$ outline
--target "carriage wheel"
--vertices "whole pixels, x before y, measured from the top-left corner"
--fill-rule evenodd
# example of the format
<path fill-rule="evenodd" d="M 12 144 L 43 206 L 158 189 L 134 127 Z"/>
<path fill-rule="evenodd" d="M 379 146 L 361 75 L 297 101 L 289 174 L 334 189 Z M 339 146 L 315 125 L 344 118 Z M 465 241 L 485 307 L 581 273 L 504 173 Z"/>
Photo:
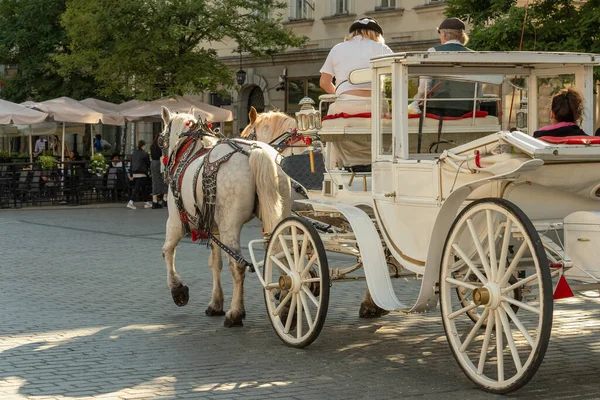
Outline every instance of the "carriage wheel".
<path fill-rule="evenodd" d="M 472 203 L 461 212 L 454 222 L 446 239 L 440 272 L 440 299 L 443 324 L 450 347 L 460 367 L 470 380 L 486 391 L 497 393 L 507 393 L 520 388 L 532 378 L 542 361 L 548 345 L 551 331 L 553 306 L 551 275 L 545 252 L 538 234 L 531 222 L 517 206 L 510 202 L 500 199 L 482 199 Z M 460 289 L 462 296 L 456 296 L 456 289 Z"/>
<path fill-rule="evenodd" d="M 266 250 L 264 266 L 265 292 L 265 302 L 270 320 L 275 331 L 282 341 L 290 346 L 301 348 L 309 345 L 317 338 L 323 326 L 328 308 L 330 282 L 327 258 L 322 241 L 312 224 L 304 218 L 292 216 L 281 221 L 274 230 Z"/>

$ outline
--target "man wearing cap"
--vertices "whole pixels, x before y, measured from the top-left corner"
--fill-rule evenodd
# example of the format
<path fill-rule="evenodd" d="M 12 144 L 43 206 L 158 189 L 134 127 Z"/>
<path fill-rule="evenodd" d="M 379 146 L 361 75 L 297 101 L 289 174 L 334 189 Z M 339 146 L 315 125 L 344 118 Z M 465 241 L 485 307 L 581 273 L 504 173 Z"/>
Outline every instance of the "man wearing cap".
<path fill-rule="evenodd" d="M 441 80 L 438 81 L 429 79 L 421 78 L 419 82 L 419 87 L 418 92 L 413 99 L 418 100 L 422 100 L 427 92 L 427 98 L 432 100 L 427 103 L 426 112 L 443 116 L 461 116 L 473 109 L 473 101 L 432 101 L 436 98 L 472 98 L 474 93 L 474 84 L 470 83 Z M 469 39 L 465 31 L 465 25 L 459 18 L 446 18 L 437 29 L 440 36 L 441 44 L 428 49 L 429 52 L 444 51 L 444 52 L 455 51 L 473 51 L 465 46 Z M 418 101 L 414 101 L 408 108 L 414 112 L 420 112 L 418 108 Z"/>
<path fill-rule="evenodd" d="M 354 70 L 368 68 L 370 67 L 370 59 L 374 57 L 392 53 L 391 49 L 384 43 L 383 30 L 376 20 L 366 17 L 354 21 L 349 28 L 349 34 L 342 43 L 337 44 L 331 49 L 321 70 L 320 85 L 328 94 L 337 94 L 336 102 L 330 104 L 328 115 L 343 113 L 354 114 L 367 113 L 371 112 L 371 83 L 357 84 L 352 84 L 348 81 L 350 73 Z M 370 151 L 371 147 L 369 142 L 332 142 L 331 163 L 330 168 L 368 164 L 371 162 Z M 332 84 L 334 76 L 336 84 Z M 387 105 L 384 112 L 387 112 Z"/>

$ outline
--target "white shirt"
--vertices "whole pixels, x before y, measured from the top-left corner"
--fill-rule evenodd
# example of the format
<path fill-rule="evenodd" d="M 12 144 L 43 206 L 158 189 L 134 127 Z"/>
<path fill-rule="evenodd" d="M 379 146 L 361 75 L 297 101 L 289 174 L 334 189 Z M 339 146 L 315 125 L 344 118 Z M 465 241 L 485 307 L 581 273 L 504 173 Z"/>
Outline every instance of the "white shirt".
<path fill-rule="evenodd" d="M 336 94 L 339 95 L 347 91 L 358 89 L 370 90 L 370 83 L 356 85 L 352 85 L 348 80 L 350 74 L 353 70 L 366 68 L 370 67 L 369 60 L 374 57 L 391 53 L 393 51 L 386 45 L 360 36 L 356 36 L 350 40 L 340 43 L 334 46 L 329 53 L 325 62 L 319 72 L 330 74 L 336 78 Z"/>
<path fill-rule="evenodd" d="M 36 155 L 42 153 L 45 149 L 46 140 L 42 138 L 41 138 L 37 140 L 35 144 L 34 152 Z"/>

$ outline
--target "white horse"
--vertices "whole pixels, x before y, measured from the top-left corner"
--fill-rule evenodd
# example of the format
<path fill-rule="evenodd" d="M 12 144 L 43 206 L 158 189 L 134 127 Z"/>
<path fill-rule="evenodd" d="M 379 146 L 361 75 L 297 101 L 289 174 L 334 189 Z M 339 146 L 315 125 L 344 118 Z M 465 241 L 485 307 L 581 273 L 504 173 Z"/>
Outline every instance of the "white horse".
<path fill-rule="evenodd" d="M 284 133 L 292 131 L 297 128 L 296 120 L 284 113 L 280 112 L 270 112 L 258 114 L 252 106 L 249 115 L 249 124 L 241 133 L 241 137 L 253 137 L 255 140 L 266 143 L 271 143 L 281 137 Z M 378 318 L 389 313 L 375 304 L 367 287 L 359 312 L 359 316 L 363 318 Z M 280 151 L 283 156 L 288 156 L 292 154 L 292 150 L 296 155 L 309 148 L 301 144 L 282 146 Z M 292 199 L 294 200 L 303 197 L 292 191 Z M 306 210 L 303 205 L 299 207 L 294 205 L 294 211 Z"/>
<path fill-rule="evenodd" d="M 168 216 L 166 227 L 166 237 L 162 252 L 166 265 L 168 282 L 175 304 L 182 306 L 188 303 L 189 291 L 174 268 L 175 247 L 186 234 L 181 216 L 191 216 L 189 225 L 192 230 L 201 228 L 194 221 L 203 203 L 203 172 L 196 170 L 205 168 L 204 159 L 208 157 L 208 162 L 212 163 L 231 153 L 229 160 L 221 164 L 216 175 L 216 181 L 208 184 L 216 183 L 216 196 L 214 200 L 214 227 L 212 234 L 233 252 L 241 256 L 240 235 L 243 225 L 256 215 L 262 222 L 264 232 L 271 232 L 279 221 L 291 214 L 290 187 L 289 179 L 276 163 L 277 152 L 268 145 L 244 140 L 236 140 L 234 145 L 239 146 L 244 151 L 236 151 L 232 146 L 213 137 L 203 136 L 195 142 L 191 154 L 204 148 L 211 148 L 210 152 L 193 160 L 182 173 L 176 165 L 184 161 L 178 159 L 187 137 L 182 135 L 198 124 L 192 110 L 187 114 L 173 114 L 163 106 L 162 113 L 165 129 L 161 134 L 163 152 L 167 151 L 170 160 L 168 173 L 169 179 L 181 172 L 178 194 L 174 192 L 173 181 L 169 181 Z M 225 326 L 241 326 L 245 315 L 243 295 L 243 284 L 245 276 L 245 266 L 227 253 L 233 280 L 233 293 L 231 307 L 226 313 Z M 221 249 L 211 239 L 209 263 L 213 276 L 212 298 L 205 313 L 210 316 L 224 315 L 223 306 L 224 301 L 220 278 L 222 267 Z M 208 164 L 209 171 L 215 165 Z M 177 196 L 180 200 L 178 208 Z"/>

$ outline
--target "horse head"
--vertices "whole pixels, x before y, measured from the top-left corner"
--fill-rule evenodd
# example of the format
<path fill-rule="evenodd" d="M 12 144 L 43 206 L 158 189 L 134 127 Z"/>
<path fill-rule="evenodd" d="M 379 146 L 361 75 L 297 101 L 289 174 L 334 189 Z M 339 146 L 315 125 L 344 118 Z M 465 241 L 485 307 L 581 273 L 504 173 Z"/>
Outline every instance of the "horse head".
<path fill-rule="evenodd" d="M 191 132 L 196 128 L 199 122 L 197 118 L 194 115 L 195 108 L 192 106 L 188 113 L 172 113 L 168 108 L 163 106 L 162 109 L 162 119 L 164 124 L 164 128 L 159 137 L 159 145 L 163 150 L 163 154 L 169 157 L 177 150 L 185 136 L 186 133 Z M 216 143 L 216 139 L 209 136 L 202 136 L 201 139 L 204 147 L 212 147 Z"/>
<path fill-rule="evenodd" d="M 293 118 L 282 112 L 274 111 L 258 114 L 255 108 L 251 107 L 249 114 L 249 125 L 245 128 L 241 134 L 242 137 L 270 144 L 274 144 L 272 142 L 286 133 L 294 131 L 296 128 L 296 120 Z"/>

